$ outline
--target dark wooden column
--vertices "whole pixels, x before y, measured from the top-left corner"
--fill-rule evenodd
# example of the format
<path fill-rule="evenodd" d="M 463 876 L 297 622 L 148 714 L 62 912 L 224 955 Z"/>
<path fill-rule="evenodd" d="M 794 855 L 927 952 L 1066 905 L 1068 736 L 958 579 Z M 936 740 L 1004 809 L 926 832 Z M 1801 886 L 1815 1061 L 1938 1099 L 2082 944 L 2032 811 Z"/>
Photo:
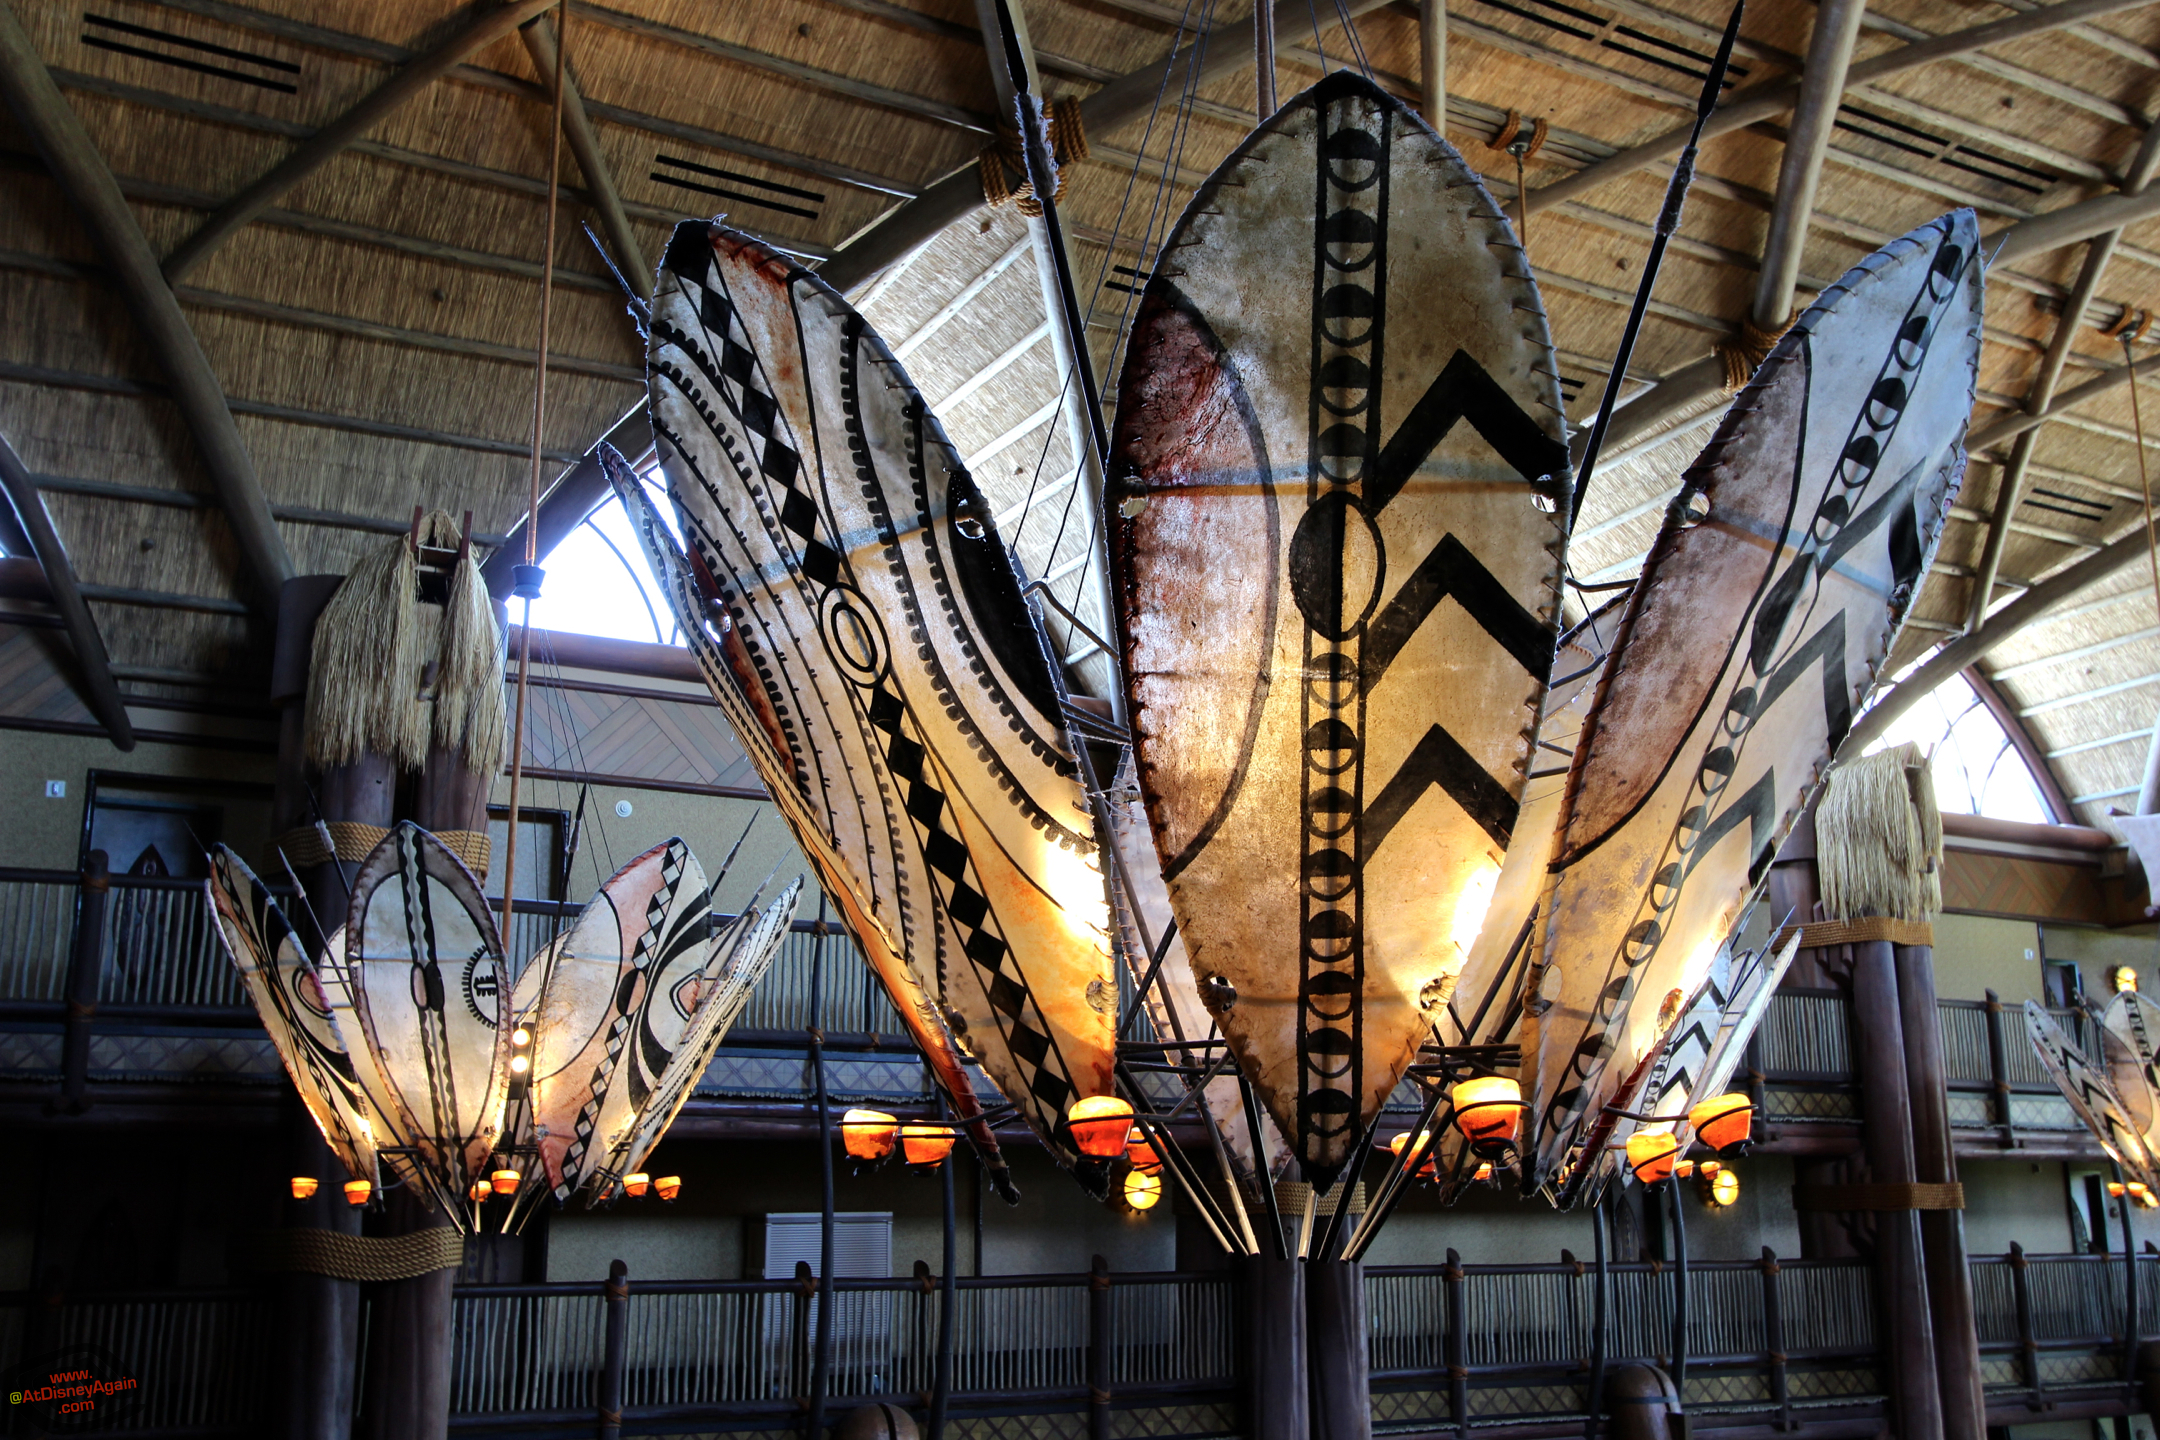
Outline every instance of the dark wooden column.
<path fill-rule="evenodd" d="M 360 1308 L 359 1285 L 322 1275 L 288 1271 L 278 1277 L 277 1373 L 280 1377 L 273 1432 L 284 1440 L 350 1440 L 356 1377 Z M 348 807 L 388 820 L 390 769 L 377 766 L 378 784 L 338 774 L 326 795 L 322 777 L 311 775 L 304 756 L 304 710 L 308 660 L 315 620 L 343 577 L 310 575 L 287 582 L 282 589 L 271 688 L 281 721 L 272 819 L 276 835 L 284 835 L 312 820 L 316 805 L 347 807 L 329 812 L 343 819 Z M 347 1177 L 288 1083 L 284 1085 L 282 1144 L 289 1176 L 315 1177 L 319 1189 L 311 1200 L 284 1200 L 284 1228 L 359 1234 L 362 1212 L 347 1204 L 342 1188 Z M 333 865 L 299 868 L 308 903 L 290 917 L 312 943 L 310 912 L 332 932 L 343 925 L 346 896 Z M 247 856 L 251 865 L 269 862 L 262 878 L 275 885 L 285 880 L 283 867 L 271 857 Z"/>
<path fill-rule="evenodd" d="M 451 1382 L 452 1290 L 458 1269 L 446 1268 L 377 1286 L 370 1318 L 367 1373 L 362 1408 L 368 1440 L 447 1440 Z M 408 1187 L 389 1190 L 378 1233 L 388 1236 L 407 1235 L 430 1229 L 449 1229 L 441 1215 Z"/>
<path fill-rule="evenodd" d="M 1889 941 L 1867 941 L 1848 947 L 1852 955 L 1852 1042 L 1860 1096 L 1863 1148 L 1871 1178 L 1876 1184 L 1910 1186 L 1916 1182 L 1911 1096 L 1895 959 Z M 1900 1440 L 1942 1440 L 1944 1425 L 1918 1213 L 1909 1209 L 1877 1212 L 1875 1271 L 1878 1288 L 1882 1354 Z"/>
<path fill-rule="evenodd" d="M 1945 1433 L 1951 1436 L 1982 1434 L 1987 1424 L 1976 1327 L 1961 1210 L 1930 1209 L 1918 1212 Z M 1947 1084 L 1931 946 L 1893 946 L 1904 1040 L 1917 1182 L 1924 1184 L 1958 1184 L 1947 1103 Z"/>
<path fill-rule="evenodd" d="M 1241 1432 L 1252 1440 L 1309 1440 L 1306 1326 L 1305 1264 L 1297 1260 L 1260 1256 L 1233 1259 L 1243 1297 L 1240 1312 L 1240 1357 L 1244 1414 Z"/>
<path fill-rule="evenodd" d="M 1309 1383 L 1311 1387 L 1311 1423 L 1313 1440 L 1371 1440 L 1371 1407 L 1362 1262 L 1335 1260 L 1305 1262 L 1305 1277 Z"/>

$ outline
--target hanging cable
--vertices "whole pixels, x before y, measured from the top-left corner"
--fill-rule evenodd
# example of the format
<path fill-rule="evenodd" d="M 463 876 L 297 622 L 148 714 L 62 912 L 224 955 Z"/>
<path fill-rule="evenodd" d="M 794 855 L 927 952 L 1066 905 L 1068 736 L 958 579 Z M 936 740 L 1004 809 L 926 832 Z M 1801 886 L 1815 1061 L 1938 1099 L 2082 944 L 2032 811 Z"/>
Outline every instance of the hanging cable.
<path fill-rule="evenodd" d="M 557 218 L 563 132 L 563 106 L 569 33 L 568 0 L 561 0 L 557 7 L 555 63 L 537 348 L 524 563 L 514 570 L 513 594 L 523 601 L 511 755 L 512 763 L 508 800 L 500 941 L 508 953 L 514 899 L 516 851 L 531 654 L 531 605 L 538 594 L 543 573 L 536 562 Z"/>

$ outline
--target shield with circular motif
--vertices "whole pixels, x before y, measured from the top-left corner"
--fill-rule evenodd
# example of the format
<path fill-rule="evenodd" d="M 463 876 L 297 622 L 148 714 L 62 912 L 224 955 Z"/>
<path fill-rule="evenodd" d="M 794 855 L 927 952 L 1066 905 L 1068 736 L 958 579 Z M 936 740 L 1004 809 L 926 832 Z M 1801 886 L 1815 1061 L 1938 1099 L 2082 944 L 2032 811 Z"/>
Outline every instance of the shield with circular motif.
<path fill-rule="evenodd" d="M 1347 71 L 1329 76 L 1266 120 L 1203 185 L 1166 244 L 1144 293 L 1121 380 L 1113 460 L 1113 556 L 1140 781 L 1180 929 L 1205 999 L 1312 1181 L 1330 1183 L 1425 1041 L 1476 937 L 1512 833 L 1553 653 L 1569 470 L 1557 376 L 1540 295 L 1513 232 L 1474 172 L 1407 107 Z"/>
<path fill-rule="evenodd" d="M 1962 209 L 1920 227 L 1868 257 L 1820 296 L 1771 352 L 1686 476 L 1646 561 L 1575 750 L 1524 995 L 1530 1174 L 1564 1203 L 1581 1198 L 1596 1161 L 1743 916 L 1788 828 L 1817 786 L 1868 694 L 1918 591 L 1961 477 L 1980 343 L 1982 283 L 1975 218 Z"/>
<path fill-rule="evenodd" d="M 1050 1149 L 1072 1158 L 1059 1124 L 1073 1101 L 1113 1090 L 1115 994 L 1101 864 L 1045 649 L 987 505 L 920 394 L 880 339 L 837 293 L 791 259 L 723 226 L 687 222 L 674 232 L 655 285 L 648 354 L 655 433 L 704 611 L 685 626 L 712 627 L 722 663 L 705 665 L 777 802 L 904 1015 L 909 1013 L 961 1115 L 979 1113 L 964 1072 L 936 1061 L 951 1050 L 924 1034 L 941 1018 Z M 976 1143 L 997 1154 L 983 1126 Z"/>

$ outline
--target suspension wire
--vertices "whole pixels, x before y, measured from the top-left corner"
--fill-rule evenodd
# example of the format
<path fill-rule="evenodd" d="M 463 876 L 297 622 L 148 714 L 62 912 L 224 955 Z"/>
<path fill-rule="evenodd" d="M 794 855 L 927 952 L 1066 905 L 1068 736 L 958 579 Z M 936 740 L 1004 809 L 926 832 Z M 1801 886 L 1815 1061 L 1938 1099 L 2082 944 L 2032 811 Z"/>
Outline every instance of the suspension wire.
<path fill-rule="evenodd" d="M 560 0 L 557 6 L 555 70 L 551 120 L 547 198 L 541 266 L 541 283 L 525 544 L 525 569 L 536 566 L 552 299 L 563 133 L 563 109 L 569 30 L 568 0 Z M 524 594 L 515 703 L 499 941 L 507 952 L 514 901 L 516 847 L 530 668 L 532 595 Z"/>
<path fill-rule="evenodd" d="M 1345 0 L 1332 0 L 1357 68 L 1367 80 L 1377 83 L 1375 75 L 1359 34 L 1348 11 Z"/>
<path fill-rule="evenodd" d="M 1308 0 L 1308 9 L 1312 24 L 1312 43 L 1321 60 L 1321 68 L 1323 76 L 1331 72 L 1331 63 L 1326 54 L 1320 21 L 1314 0 Z"/>
<path fill-rule="evenodd" d="M 2129 378 L 2129 386 L 2137 444 L 2151 580 L 2155 598 L 2156 611 L 2160 611 L 2160 540 L 2156 540 L 2153 533 L 2155 515 L 2139 398 L 2139 386 L 2131 340 L 2145 327 L 2140 325 L 2125 331 L 2121 337 Z"/>

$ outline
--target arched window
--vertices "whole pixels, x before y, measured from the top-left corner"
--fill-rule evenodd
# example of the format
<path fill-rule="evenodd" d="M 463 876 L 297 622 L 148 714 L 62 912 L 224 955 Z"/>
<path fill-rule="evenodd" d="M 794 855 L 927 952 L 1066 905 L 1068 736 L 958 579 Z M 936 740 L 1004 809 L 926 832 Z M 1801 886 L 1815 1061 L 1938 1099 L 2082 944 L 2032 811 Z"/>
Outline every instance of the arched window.
<path fill-rule="evenodd" d="M 532 623 L 536 628 L 648 643 L 681 645 L 682 638 L 669 605 L 656 584 L 621 500 L 611 497 L 541 560 L 546 573 L 542 596 L 532 605 Z M 672 510 L 655 471 L 642 476 L 657 506 L 672 522 Z M 513 622 L 520 620 L 520 606 L 514 601 L 509 611 Z"/>
<path fill-rule="evenodd" d="M 2031 823 L 2062 823 L 2070 818 L 2054 816 L 2044 793 L 2009 734 L 1963 674 L 1954 675 L 1895 720 L 1868 753 L 1911 740 L 1932 756 L 1932 773 L 1940 810 Z"/>

